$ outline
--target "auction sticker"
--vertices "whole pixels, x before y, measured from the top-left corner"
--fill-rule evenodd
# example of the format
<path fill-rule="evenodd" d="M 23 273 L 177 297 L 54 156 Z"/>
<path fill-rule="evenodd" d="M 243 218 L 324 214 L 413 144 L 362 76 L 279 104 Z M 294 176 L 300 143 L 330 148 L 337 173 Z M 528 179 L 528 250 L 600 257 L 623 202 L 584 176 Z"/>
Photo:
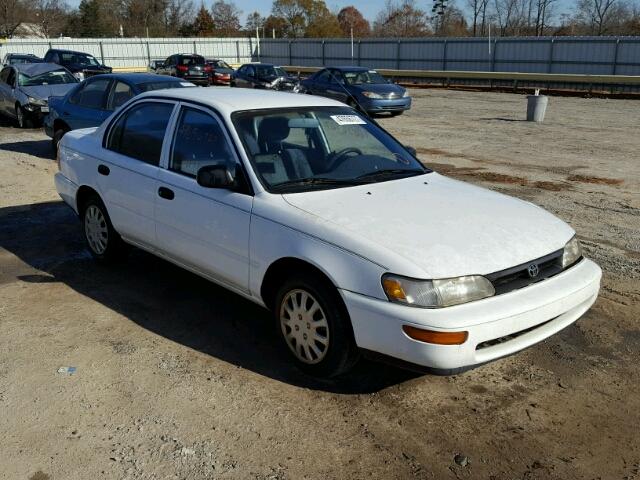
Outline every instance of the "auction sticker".
<path fill-rule="evenodd" d="M 357 125 L 366 124 L 366 122 L 360 117 L 356 115 L 332 115 L 330 116 L 338 125 Z"/>

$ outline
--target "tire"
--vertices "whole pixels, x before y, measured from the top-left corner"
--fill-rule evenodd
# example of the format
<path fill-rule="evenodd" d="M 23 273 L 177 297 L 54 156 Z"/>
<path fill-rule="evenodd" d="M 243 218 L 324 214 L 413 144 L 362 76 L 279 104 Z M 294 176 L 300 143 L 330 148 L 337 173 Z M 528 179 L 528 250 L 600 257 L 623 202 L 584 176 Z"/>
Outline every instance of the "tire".
<path fill-rule="evenodd" d="M 15 108 L 16 121 L 18 128 L 22 129 L 27 128 L 32 128 L 32 122 L 28 115 L 20 105 L 16 103 Z"/>
<path fill-rule="evenodd" d="M 405 112 L 401 111 L 394 111 L 396 112 L 391 112 L 391 117 L 394 117 L 402 115 Z"/>
<path fill-rule="evenodd" d="M 52 138 L 52 146 L 53 152 L 57 154 L 57 151 L 58 145 L 63 136 L 68 132 L 68 129 L 60 128 L 56 130 L 55 131 Z"/>
<path fill-rule="evenodd" d="M 336 288 L 328 281 L 319 275 L 307 274 L 298 274 L 286 280 L 277 293 L 274 311 L 278 335 L 283 347 L 294 360 L 296 366 L 312 376 L 330 378 L 345 373 L 353 367 L 359 358 L 359 352 L 354 339 L 350 320 L 345 306 Z"/>
<path fill-rule="evenodd" d="M 84 237 L 89 251 L 96 260 L 102 263 L 111 263 L 123 258 L 125 251 L 125 244 L 113 226 L 108 215 L 106 207 L 102 201 L 98 196 L 94 195 L 87 199 L 81 210 L 81 217 Z"/>

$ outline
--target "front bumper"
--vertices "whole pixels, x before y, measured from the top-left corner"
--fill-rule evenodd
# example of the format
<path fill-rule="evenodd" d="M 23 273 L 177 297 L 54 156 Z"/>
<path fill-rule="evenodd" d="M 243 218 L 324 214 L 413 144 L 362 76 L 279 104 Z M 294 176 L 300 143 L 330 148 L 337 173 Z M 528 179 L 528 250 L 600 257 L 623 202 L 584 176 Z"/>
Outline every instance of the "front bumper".
<path fill-rule="evenodd" d="M 576 265 L 549 279 L 509 293 L 461 305 L 439 309 L 423 309 L 401 305 L 342 290 L 340 290 L 350 315 L 358 347 L 414 364 L 437 369 L 455 369 L 481 364 L 519 351 L 543 340 L 574 322 L 587 311 L 597 298 L 602 270 L 592 261 L 584 258 Z M 468 331 L 468 339 L 461 345 L 439 345 L 420 342 L 412 339 L 403 332 L 402 324 L 430 330 L 446 332 Z"/>
<path fill-rule="evenodd" d="M 396 99 L 369 99 L 359 102 L 364 110 L 375 113 L 380 112 L 388 112 L 405 111 L 410 109 L 412 101 L 411 97 L 404 97 Z"/>

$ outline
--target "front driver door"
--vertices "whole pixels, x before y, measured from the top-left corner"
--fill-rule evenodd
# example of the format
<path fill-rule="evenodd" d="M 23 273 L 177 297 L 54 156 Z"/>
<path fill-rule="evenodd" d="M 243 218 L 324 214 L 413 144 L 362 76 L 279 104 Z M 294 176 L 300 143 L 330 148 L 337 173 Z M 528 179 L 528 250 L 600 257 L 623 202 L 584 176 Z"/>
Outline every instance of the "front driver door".
<path fill-rule="evenodd" d="M 240 189 L 233 190 L 201 187 L 195 179 L 199 168 L 210 165 L 225 165 L 238 175 L 242 176 L 240 164 L 222 121 L 213 112 L 199 106 L 182 104 L 172 138 L 172 143 L 167 160 L 167 168 L 160 171 L 159 177 L 158 196 L 156 200 L 156 224 L 159 248 L 174 260 L 219 282 L 243 292 L 248 292 L 249 258 L 248 248 L 250 220 L 253 198 L 246 190 Z"/>

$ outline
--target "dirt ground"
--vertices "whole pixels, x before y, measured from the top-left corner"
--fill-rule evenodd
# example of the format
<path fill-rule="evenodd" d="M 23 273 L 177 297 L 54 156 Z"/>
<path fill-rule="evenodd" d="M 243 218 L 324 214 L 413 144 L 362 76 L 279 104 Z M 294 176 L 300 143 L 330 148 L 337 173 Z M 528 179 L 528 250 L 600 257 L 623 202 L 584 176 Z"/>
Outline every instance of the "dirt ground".
<path fill-rule="evenodd" d="M 38 130 L 20 131 L 3 122 L 0 135 L 0 478 L 13 480 L 136 479 L 468 479 L 640 479 L 640 161 L 640 103 L 634 101 L 551 97 L 546 122 L 540 125 L 524 122 L 526 99 L 523 95 L 416 89 L 414 109 L 399 118 L 381 120 L 400 140 L 416 148 L 424 162 L 443 173 L 526 199 L 551 210 L 574 226 L 588 254 L 605 270 L 599 301 L 579 322 L 546 341 L 523 352 L 454 377 L 422 375 L 363 361 L 354 372 L 338 382 L 318 382 L 299 373 L 277 347 L 268 314 L 239 297 L 138 250 L 120 267 L 97 266 L 85 252 L 77 219 L 58 199 L 51 179 L 55 169 L 47 138 Z M 75 374 L 58 373 L 59 367 L 76 366 Z M 455 464 L 455 455 L 467 456 L 466 466 Z"/>

